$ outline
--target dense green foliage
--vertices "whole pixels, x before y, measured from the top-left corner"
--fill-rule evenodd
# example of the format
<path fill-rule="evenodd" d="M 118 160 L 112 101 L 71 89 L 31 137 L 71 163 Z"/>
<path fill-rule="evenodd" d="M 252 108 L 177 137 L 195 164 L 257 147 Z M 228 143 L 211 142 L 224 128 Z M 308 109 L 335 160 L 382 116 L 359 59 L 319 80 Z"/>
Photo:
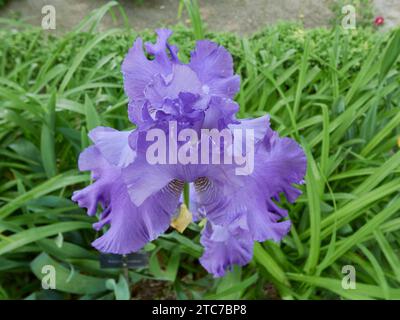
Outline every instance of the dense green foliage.
<path fill-rule="evenodd" d="M 8 1 L 6 0 L 0 0 L 0 7 L 2 7 L 6 5 Z"/>
<path fill-rule="evenodd" d="M 290 234 L 279 244 L 268 241 L 255 246 L 255 259 L 245 268 L 236 268 L 222 279 L 214 279 L 197 263 L 202 251 L 199 241 L 201 225 L 192 223 L 183 235 L 171 230 L 145 248 L 150 254 L 149 267 L 129 271 L 129 286 L 120 270 L 100 269 L 97 252 L 89 244 L 98 235 L 90 228 L 95 218 L 90 218 L 70 200 L 71 192 L 89 183 L 89 175 L 76 172 L 78 154 L 88 144 L 87 131 L 100 124 L 124 130 L 133 126 L 127 119 L 127 99 L 123 91 L 120 63 L 137 34 L 129 30 L 112 30 L 96 33 L 95 27 L 108 7 L 97 11 L 72 32 L 58 38 L 46 35 L 43 31 L 19 26 L 19 31 L 10 31 L 10 24 L 0 32 L 0 299 L 19 298 L 107 299 L 118 298 L 249 298 L 321 299 L 334 298 L 357 299 L 361 298 L 400 299 L 400 154 L 396 139 L 400 134 L 400 67 L 397 59 L 400 52 L 400 30 L 384 36 L 363 28 L 347 34 L 338 29 L 331 30 L 321 29 L 304 30 L 300 26 L 284 24 L 269 28 L 247 39 L 230 34 L 205 33 L 207 37 L 227 47 L 234 56 L 236 70 L 242 77 L 242 88 L 236 99 L 241 105 L 240 117 L 254 117 L 270 112 L 274 129 L 299 141 L 307 152 L 309 167 L 302 195 L 294 205 L 286 205 L 293 224 Z M 186 59 L 194 44 L 193 32 L 177 25 L 171 42 L 179 46 L 181 58 Z M 57 271 L 57 290 L 41 290 L 42 265 L 53 264 Z M 357 290 L 344 290 L 341 285 L 344 265 L 352 265 L 356 268 Z M 147 40 L 155 40 L 152 31 L 140 34 Z"/>

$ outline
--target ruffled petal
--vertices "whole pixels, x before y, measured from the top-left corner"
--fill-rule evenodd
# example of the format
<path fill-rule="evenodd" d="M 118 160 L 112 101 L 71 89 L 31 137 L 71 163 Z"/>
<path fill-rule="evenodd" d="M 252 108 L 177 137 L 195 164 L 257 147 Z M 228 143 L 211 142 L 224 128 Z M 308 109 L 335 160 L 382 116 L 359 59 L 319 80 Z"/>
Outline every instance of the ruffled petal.
<path fill-rule="evenodd" d="M 95 214 L 99 205 L 107 206 L 110 201 L 111 195 L 111 190 L 114 182 L 120 175 L 121 170 L 119 168 L 111 166 L 105 159 L 100 152 L 94 145 L 84 150 L 81 154 L 79 160 L 79 167 L 81 171 L 85 171 L 92 170 L 92 177 L 95 181 L 90 185 L 83 189 L 73 193 L 72 200 L 78 203 L 79 206 L 87 209 L 87 213 L 91 216 Z"/>
<path fill-rule="evenodd" d="M 251 142 L 255 147 L 264 140 L 266 136 L 270 129 L 270 119 L 269 115 L 264 115 L 264 116 L 252 119 L 240 119 L 237 123 L 233 123 L 228 125 L 229 129 L 233 131 L 238 130 L 244 133 L 248 130 L 252 130 L 254 134 L 254 138 Z M 245 149 L 242 145 L 242 150 L 246 150 Z M 243 144 L 245 141 L 243 138 Z"/>
<path fill-rule="evenodd" d="M 130 101 L 128 104 L 128 117 L 129 119 L 132 123 L 136 124 L 138 130 L 143 131 L 147 130 L 152 127 L 154 127 L 154 120 L 150 114 L 149 110 L 151 110 L 151 105 L 149 101 L 139 102 L 134 101 Z"/>
<path fill-rule="evenodd" d="M 257 151 L 255 157 L 255 165 L 253 177 L 257 180 L 259 186 L 264 186 L 272 197 L 279 201 L 279 194 L 283 193 L 290 202 L 294 202 L 301 193 L 293 184 L 303 184 L 307 166 L 307 160 L 304 151 L 297 142 L 289 138 L 280 138 L 278 134 L 270 129 L 266 136 L 262 146 Z"/>
<path fill-rule="evenodd" d="M 205 269 L 216 277 L 220 277 L 224 275 L 226 271 L 236 265 L 242 266 L 246 264 L 251 260 L 253 253 L 253 240 L 250 232 L 247 226 L 246 221 L 243 217 L 240 217 L 226 226 L 221 226 L 208 222 L 201 236 L 201 243 L 204 247 L 204 252 L 200 260 L 200 262 Z"/>
<path fill-rule="evenodd" d="M 210 100 L 207 109 L 205 113 L 205 117 L 201 128 L 210 129 L 215 128 L 219 130 L 222 130 L 229 127 L 227 126 L 230 124 L 238 123 L 234 115 L 239 111 L 239 105 L 235 101 L 217 96 L 213 96 Z"/>
<path fill-rule="evenodd" d="M 232 221 L 241 217 L 245 218 L 253 240 L 258 241 L 272 240 L 278 242 L 287 234 L 290 228 L 290 221 L 280 221 L 286 214 L 286 210 L 280 208 L 270 200 L 265 192 L 265 188 L 261 188 L 249 178 L 245 179 L 244 185 L 240 186 L 227 183 L 224 184 L 216 183 L 215 176 L 212 178 L 208 178 L 207 181 L 195 181 L 196 194 L 194 207 L 199 211 L 204 213 L 208 220 L 215 224 L 223 226 L 229 225 Z"/>
<path fill-rule="evenodd" d="M 102 207 L 103 211 L 100 215 L 100 221 L 94 224 L 94 229 L 99 230 L 104 226 L 109 224 L 110 228 L 102 237 L 94 241 L 93 244 L 99 251 L 122 254 L 139 250 L 148 242 L 156 238 L 167 229 L 179 203 L 179 198 L 184 185 L 173 180 L 173 183 L 167 183 L 138 207 L 132 202 L 122 175 L 122 168 L 107 161 L 105 154 L 118 164 L 125 164 L 123 151 L 128 144 L 128 134 L 132 135 L 136 132 L 126 132 L 122 133 L 106 128 L 98 128 L 90 133 L 95 144 L 82 152 L 79 162 L 80 170 L 92 170 L 95 182 L 82 190 L 75 192 L 72 198 L 79 206 L 87 208 L 89 215 L 93 215 L 97 212 L 98 206 Z M 116 146 L 109 145 L 115 140 Z M 123 150 L 118 150 L 119 146 Z"/>
<path fill-rule="evenodd" d="M 195 72 L 191 70 L 188 66 L 176 64 L 172 66 L 172 73 L 167 76 L 159 75 L 155 76 L 153 80 L 148 85 L 145 90 L 145 95 L 152 105 L 156 107 L 160 107 L 166 99 L 174 99 L 178 98 L 180 93 L 188 92 L 192 94 L 201 94 L 201 84 Z"/>
<path fill-rule="evenodd" d="M 200 212 L 207 217 L 207 219 L 217 224 L 225 225 L 239 216 L 241 216 L 244 210 L 246 210 L 246 202 L 237 201 L 237 194 L 244 191 L 242 183 L 235 175 L 224 174 L 222 166 L 214 166 L 213 170 L 208 172 L 209 176 L 200 177 L 193 182 L 196 195 L 193 199 L 193 206 Z"/>
<path fill-rule="evenodd" d="M 193 184 L 197 187 L 196 207 L 202 209 L 206 216 L 212 223 L 224 226 L 240 216 L 245 217 L 253 240 L 258 241 L 272 240 L 279 241 L 285 236 L 290 229 L 290 220 L 281 221 L 287 215 L 287 211 L 279 207 L 274 201 L 279 201 L 279 194 L 284 193 L 291 202 L 301 193 L 294 185 L 303 182 L 306 166 L 306 160 L 304 152 L 296 142 L 288 138 L 281 138 L 269 128 L 269 117 L 263 117 L 258 119 L 241 121 L 239 125 L 229 125 L 230 130 L 253 129 L 255 138 L 251 142 L 255 144 L 254 169 L 250 175 L 244 176 L 236 176 L 232 166 L 218 166 L 220 171 L 215 170 L 203 180 L 197 181 Z M 231 177 L 230 181 L 225 177 Z"/>
<path fill-rule="evenodd" d="M 87 148 L 81 153 L 78 162 L 80 171 L 91 171 L 94 183 L 79 191 L 75 191 L 72 197 L 73 201 L 77 202 L 80 207 L 86 208 L 89 215 L 95 215 L 99 205 L 106 209 L 111 200 L 111 191 L 116 181 L 120 178 L 121 168 L 131 163 L 135 156 L 135 152 L 129 145 L 128 138 L 133 132 L 121 132 L 111 128 L 103 127 L 97 127 L 90 132 L 89 136 L 95 145 Z"/>
<path fill-rule="evenodd" d="M 153 61 L 148 60 L 144 53 L 143 48 L 143 42 L 141 38 L 137 38 L 134 43 L 132 48 L 128 52 L 122 64 L 121 68 L 124 80 L 124 88 L 126 93 L 130 100 L 138 100 L 140 101 L 144 99 L 144 90 L 147 85 L 151 80 L 154 75 L 160 73 L 159 66 Z"/>
<path fill-rule="evenodd" d="M 236 75 L 226 78 L 219 78 L 210 80 L 206 85 L 203 85 L 203 89 L 204 91 L 208 91 L 210 95 L 223 96 L 232 99 L 240 89 L 240 76 Z"/>
<path fill-rule="evenodd" d="M 179 63 L 179 60 L 177 56 L 178 48 L 174 46 L 169 45 L 168 40 L 170 36 L 174 33 L 168 29 L 156 29 L 157 39 L 155 44 L 148 42 L 145 43 L 145 46 L 147 53 L 153 55 L 156 61 L 162 66 L 167 67 L 171 67 L 171 60 L 176 63 Z M 163 70 L 165 71 L 169 69 Z"/>
<path fill-rule="evenodd" d="M 104 221 L 100 221 L 100 225 L 111 224 L 110 229 L 102 236 L 94 241 L 92 245 L 99 250 L 103 252 L 118 254 L 126 254 L 140 250 L 145 244 L 155 239 L 168 229 L 172 218 L 179 204 L 179 196 L 171 186 L 167 186 L 153 196 L 148 198 L 141 206 L 135 206 L 131 201 L 125 185 L 121 182 L 118 187 L 114 188 L 110 206 L 110 213 L 103 217 Z"/>
<path fill-rule="evenodd" d="M 155 75 L 160 74 L 166 75 L 171 73 L 172 64 L 179 62 L 177 58 L 177 49 L 168 45 L 167 41 L 172 32 L 172 31 L 165 29 L 156 30 L 158 36 L 156 44 L 147 43 L 145 44 L 147 52 L 152 55 L 154 55 L 154 60 L 149 60 L 146 56 L 143 49 L 143 42 L 141 38 L 137 38 L 123 61 L 121 69 L 124 77 L 124 89 L 130 100 L 137 100 L 142 101 L 144 98 L 144 92 L 145 88 L 150 82 Z M 168 50 L 173 58 L 169 58 L 167 50 Z"/>
<path fill-rule="evenodd" d="M 145 157 L 138 157 L 133 164 L 124 169 L 122 175 L 132 202 L 137 206 L 141 206 L 145 200 L 159 191 L 175 178 L 174 176 L 174 172 L 169 170 L 164 170 L 170 168 L 170 166 L 156 165 L 150 165 Z"/>
<path fill-rule="evenodd" d="M 112 128 L 106 127 L 97 127 L 89 132 L 89 136 L 96 146 L 96 147 L 101 153 L 104 158 L 111 164 L 118 167 L 125 167 L 131 163 L 132 163 L 135 157 L 136 153 L 129 145 L 128 138 L 132 131 L 119 131 Z"/>
<path fill-rule="evenodd" d="M 279 201 L 279 194 L 283 192 L 290 202 L 294 202 L 301 193 L 293 184 L 303 184 L 307 166 L 307 160 L 304 152 L 300 145 L 292 139 L 286 137 L 284 138 L 279 137 L 278 133 L 271 129 L 269 123 L 269 116 L 264 116 L 259 118 L 248 120 L 243 120 L 238 124 L 229 125 L 230 130 L 234 130 L 238 129 L 243 130 L 253 129 L 254 135 L 253 143 L 255 147 L 254 164 L 254 170 L 250 177 L 255 180 L 259 187 L 266 190 L 266 194 Z M 243 146 L 241 150 L 246 150 Z"/>
<path fill-rule="evenodd" d="M 158 126 L 167 121 L 175 120 L 188 128 L 195 126 L 201 127 L 201 120 L 205 119 L 204 128 L 218 128 L 223 127 L 230 123 L 234 123 L 234 115 L 238 110 L 238 105 L 231 100 L 239 89 L 240 83 L 240 77 L 233 74 L 233 63 L 232 58 L 228 51 L 221 46 L 209 41 L 198 41 L 196 50 L 192 52 L 191 62 L 187 65 L 180 62 L 177 56 L 177 48 L 168 44 L 168 39 L 172 33 L 170 30 L 162 29 L 156 31 L 158 36 L 156 43 L 145 43 L 147 54 L 154 56 L 154 60 L 149 60 L 143 51 L 142 39 L 138 38 L 128 53 L 122 65 L 122 72 L 124 76 L 124 87 L 129 99 L 129 119 L 138 126 L 139 130 L 146 130 L 151 127 Z"/>
<path fill-rule="evenodd" d="M 209 94 L 214 95 L 220 95 L 229 98 L 233 98 L 235 94 L 239 91 L 240 85 L 240 77 L 233 74 L 233 62 L 232 57 L 228 51 L 223 47 L 213 42 L 206 40 L 201 40 L 196 43 L 196 48 L 191 54 L 191 59 L 189 65 L 197 74 L 203 85 L 203 90 Z"/>
<path fill-rule="evenodd" d="M 251 232 L 253 240 L 261 242 L 268 240 L 272 240 L 278 243 L 289 232 L 291 225 L 290 220 L 281 221 L 286 211 L 270 204 L 271 200 L 266 198 L 265 192 L 260 192 L 258 185 L 254 185 L 246 188 L 248 196 L 247 199 L 248 206 L 246 215 L 249 228 Z"/>
<path fill-rule="evenodd" d="M 83 151 L 79 156 L 78 163 L 78 167 L 80 171 L 92 171 L 92 179 L 96 180 L 100 177 L 103 171 L 107 169 L 108 165 L 107 161 L 103 157 L 98 149 L 94 146 L 90 146 Z"/>

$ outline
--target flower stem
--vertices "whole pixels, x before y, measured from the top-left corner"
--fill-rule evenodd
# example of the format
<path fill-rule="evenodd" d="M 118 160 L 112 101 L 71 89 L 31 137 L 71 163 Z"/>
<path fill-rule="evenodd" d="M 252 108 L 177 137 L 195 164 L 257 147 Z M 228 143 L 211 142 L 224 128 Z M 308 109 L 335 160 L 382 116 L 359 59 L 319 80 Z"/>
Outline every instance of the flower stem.
<path fill-rule="evenodd" d="M 189 205 L 189 199 L 190 201 L 189 196 L 190 198 L 189 191 L 189 184 L 187 183 L 185 183 L 184 186 L 183 194 L 184 198 L 184 202 L 187 208 L 190 210 Z"/>

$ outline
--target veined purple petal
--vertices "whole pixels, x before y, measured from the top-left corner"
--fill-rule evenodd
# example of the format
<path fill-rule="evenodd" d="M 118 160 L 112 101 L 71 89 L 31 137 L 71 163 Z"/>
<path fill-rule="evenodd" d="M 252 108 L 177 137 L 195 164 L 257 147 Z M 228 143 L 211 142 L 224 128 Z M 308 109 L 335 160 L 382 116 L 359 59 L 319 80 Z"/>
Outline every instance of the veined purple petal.
<path fill-rule="evenodd" d="M 122 175 L 130 196 L 133 203 L 139 206 L 147 199 L 151 196 L 155 194 L 169 183 L 175 180 L 185 183 L 193 182 L 196 179 L 205 175 L 212 168 L 206 165 L 186 164 L 188 165 L 177 164 L 149 164 L 145 156 L 140 154 L 131 165 L 123 169 Z"/>
<path fill-rule="evenodd" d="M 147 161 L 145 157 L 137 157 L 133 164 L 123 170 L 123 178 L 132 202 L 137 206 L 141 206 L 145 200 L 154 195 L 175 178 L 174 171 L 171 170 L 171 166 L 157 165 L 150 165 Z"/>

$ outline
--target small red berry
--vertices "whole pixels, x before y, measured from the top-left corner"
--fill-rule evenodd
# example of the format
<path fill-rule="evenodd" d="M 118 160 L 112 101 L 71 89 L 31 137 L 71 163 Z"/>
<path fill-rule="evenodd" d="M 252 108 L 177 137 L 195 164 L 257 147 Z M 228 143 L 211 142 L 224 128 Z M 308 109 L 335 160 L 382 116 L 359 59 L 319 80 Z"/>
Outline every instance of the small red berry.
<path fill-rule="evenodd" d="M 374 23 L 376 26 L 380 26 L 384 24 L 384 18 L 381 16 L 379 16 L 375 18 Z"/>

